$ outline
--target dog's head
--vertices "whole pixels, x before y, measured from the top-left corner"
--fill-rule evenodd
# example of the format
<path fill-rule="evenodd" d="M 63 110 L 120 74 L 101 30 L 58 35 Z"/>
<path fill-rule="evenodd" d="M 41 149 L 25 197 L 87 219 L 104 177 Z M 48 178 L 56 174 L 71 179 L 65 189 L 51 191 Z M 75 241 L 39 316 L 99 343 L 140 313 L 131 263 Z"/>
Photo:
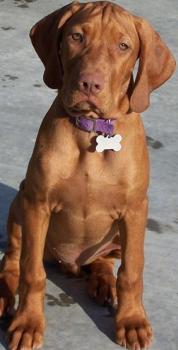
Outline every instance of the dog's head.
<path fill-rule="evenodd" d="M 30 36 L 35 49 L 45 66 L 44 81 L 51 88 L 58 89 L 63 106 L 72 115 L 90 115 L 108 118 L 124 104 L 129 102 L 130 109 L 136 112 L 143 112 L 149 105 L 150 92 L 162 85 L 173 73 L 175 68 L 175 61 L 170 51 L 148 22 L 141 18 L 134 16 L 119 6 L 110 2 L 94 2 L 81 4 L 77 2 L 72 3 L 52 13 L 40 21 L 31 29 Z M 139 60 L 138 72 L 134 83 L 132 72 L 138 58 Z"/>

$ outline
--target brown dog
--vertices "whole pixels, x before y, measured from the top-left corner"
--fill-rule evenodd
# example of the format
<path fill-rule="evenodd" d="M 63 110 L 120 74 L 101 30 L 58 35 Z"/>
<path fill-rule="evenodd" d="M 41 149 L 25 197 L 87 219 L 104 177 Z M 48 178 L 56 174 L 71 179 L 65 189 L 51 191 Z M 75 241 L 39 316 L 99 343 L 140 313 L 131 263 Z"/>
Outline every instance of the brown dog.
<path fill-rule="evenodd" d="M 30 34 L 32 42 L 45 67 L 44 81 L 51 88 L 58 89 L 58 95 L 41 125 L 25 179 L 22 183 L 18 194 L 11 206 L 8 221 L 9 245 L 1 264 L 0 297 L 0 314 L 7 312 L 14 302 L 14 296 L 19 284 L 19 307 L 9 329 L 9 349 L 36 349 L 41 347 L 45 325 L 43 306 L 45 283 L 45 272 L 43 266 L 43 257 L 48 260 L 57 260 L 68 270 L 77 274 L 82 266 L 90 264 L 89 294 L 101 304 L 114 301 L 117 293 L 118 306 L 116 316 L 116 339 L 117 343 L 130 349 L 138 350 L 149 346 L 152 338 L 152 330 L 142 303 L 144 251 L 143 253 L 145 227 L 147 218 L 147 195 L 149 164 L 143 124 L 138 113 L 144 111 L 149 105 L 149 95 L 173 74 L 175 67 L 175 60 L 160 37 L 144 19 L 134 16 L 115 4 L 108 2 L 80 3 L 72 3 L 44 18 L 33 27 Z M 96 152 L 96 137 L 100 134 L 108 134 L 101 142 L 111 142 L 110 148 L 101 152 Z M 116 282 L 113 272 L 114 258 L 120 254 L 121 246 L 121 263 Z M 121 151 L 113 151 L 113 134 L 121 134 Z M 132 72 L 138 57 L 139 66 L 135 83 Z"/>

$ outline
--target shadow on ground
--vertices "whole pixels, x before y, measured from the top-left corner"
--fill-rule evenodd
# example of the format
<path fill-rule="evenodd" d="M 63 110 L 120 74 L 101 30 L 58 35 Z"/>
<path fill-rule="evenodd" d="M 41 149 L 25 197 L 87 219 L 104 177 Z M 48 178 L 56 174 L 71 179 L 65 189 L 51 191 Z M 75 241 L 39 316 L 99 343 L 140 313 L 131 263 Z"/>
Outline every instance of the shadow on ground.
<path fill-rule="evenodd" d="M 6 333 L 11 321 L 11 318 L 5 317 L 7 318 L 4 318 L 0 319 L 0 344 L 5 348 L 3 349 L 8 349 L 7 346 L 6 337 Z"/>
<path fill-rule="evenodd" d="M 59 310 L 61 313 L 63 307 L 69 307 L 74 304 L 78 304 L 94 323 L 99 330 L 103 333 L 114 343 L 114 309 L 110 307 L 105 307 L 97 305 L 94 301 L 89 298 L 86 287 L 87 283 L 87 275 L 85 272 L 84 276 L 78 278 L 69 276 L 60 272 L 58 263 L 53 265 L 45 267 L 47 275 L 47 279 L 57 286 L 59 289 L 59 294 L 54 296 L 54 293 L 46 291 L 45 297 L 46 301 L 46 314 L 50 312 L 49 307 L 55 307 L 57 313 L 57 308 L 61 308 Z M 5 318 L 0 320 L 0 343 L 6 350 L 6 341 L 5 337 L 7 329 L 10 323 L 10 318 Z"/>
<path fill-rule="evenodd" d="M 7 237 L 6 234 L 6 225 L 9 207 L 11 203 L 17 192 L 16 189 L 13 188 L 4 184 L 0 183 L 0 251 L 1 251 L 5 248 L 6 244 Z M 4 346 L 5 348 L 5 335 L 4 335 L 7 328 L 10 320 L 7 318 L 0 320 L 0 344 Z"/>
<path fill-rule="evenodd" d="M 46 302 L 48 306 L 55 307 L 69 307 L 73 304 L 77 303 L 90 318 L 95 324 L 98 329 L 107 336 L 110 340 L 114 342 L 114 314 L 115 312 L 113 308 L 108 306 L 100 306 L 93 301 L 87 294 L 87 278 L 88 274 L 86 273 L 81 277 L 75 278 L 77 277 L 68 276 L 64 274 L 59 271 L 59 265 L 55 265 L 54 267 L 46 267 L 47 276 L 48 280 L 52 281 L 56 286 L 62 289 L 63 293 L 59 293 L 57 297 L 54 295 L 46 293 Z"/>
<path fill-rule="evenodd" d="M 6 239 L 6 225 L 9 207 L 11 203 L 17 192 L 17 190 L 11 187 L 4 184 L 0 183 L 0 250 L 4 248 L 5 247 Z"/>

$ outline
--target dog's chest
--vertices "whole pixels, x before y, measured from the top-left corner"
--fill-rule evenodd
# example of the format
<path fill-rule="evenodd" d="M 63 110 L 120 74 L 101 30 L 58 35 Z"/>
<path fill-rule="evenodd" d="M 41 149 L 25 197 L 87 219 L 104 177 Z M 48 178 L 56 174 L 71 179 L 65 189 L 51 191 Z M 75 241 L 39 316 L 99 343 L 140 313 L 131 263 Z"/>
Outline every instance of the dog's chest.
<path fill-rule="evenodd" d="M 97 155 L 89 154 L 80 159 L 79 157 L 78 162 L 68 178 L 61 179 L 60 184 L 60 196 L 62 207 L 76 211 L 81 212 L 81 215 L 88 216 L 92 210 L 102 210 L 113 213 L 114 211 L 121 212 L 126 202 L 127 190 L 128 186 L 126 185 L 128 178 L 125 173 L 125 170 L 119 162 L 118 155 L 114 154 Z M 107 153 L 112 152 L 113 151 L 107 151 Z M 64 168 L 62 172 L 66 172 Z"/>
<path fill-rule="evenodd" d="M 126 194 L 124 189 L 119 182 L 119 178 L 115 168 L 110 167 L 108 161 L 102 157 L 96 158 L 89 155 L 83 158 L 75 169 L 73 173 L 69 178 L 61 180 L 59 193 L 61 206 L 59 211 L 53 214 L 50 226 L 50 246 L 58 259 L 64 263 L 73 264 L 84 264 L 90 262 L 97 256 L 108 253 L 113 250 L 118 249 L 118 246 L 113 242 L 118 232 L 118 227 L 117 220 L 119 216 L 124 209 L 126 201 Z"/>

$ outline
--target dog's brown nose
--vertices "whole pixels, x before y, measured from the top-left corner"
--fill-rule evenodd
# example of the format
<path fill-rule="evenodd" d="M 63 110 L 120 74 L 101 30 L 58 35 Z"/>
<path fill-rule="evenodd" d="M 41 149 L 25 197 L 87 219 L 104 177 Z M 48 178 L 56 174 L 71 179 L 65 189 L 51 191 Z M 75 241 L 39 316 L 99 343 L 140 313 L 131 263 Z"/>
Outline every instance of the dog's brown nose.
<path fill-rule="evenodd" d="M 91 75 L 93 74 L 81 74 L 80 76 L 79 83 L 79 87 L 80 91 L 88 95 L 91 93 L 92 94 L 96 94 L 100 92 L 103 89 L 104 85 L 104 81 L 101 75 L 97 74 Z"/>

